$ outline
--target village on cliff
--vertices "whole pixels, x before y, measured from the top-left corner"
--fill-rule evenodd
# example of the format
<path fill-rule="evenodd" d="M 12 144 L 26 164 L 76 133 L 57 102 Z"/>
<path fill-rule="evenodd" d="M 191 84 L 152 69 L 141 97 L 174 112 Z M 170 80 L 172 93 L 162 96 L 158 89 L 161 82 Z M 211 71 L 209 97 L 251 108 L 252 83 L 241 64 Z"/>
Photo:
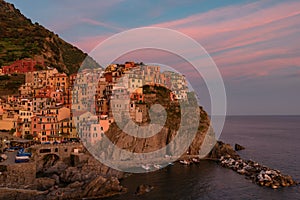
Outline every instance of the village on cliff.
<path fill-rule="evenodd" d="M 104 132 L 108 130 L 109 126 L 114 120 L 112 110 L 112 106 L 119 111 L 129 111 L 131 118 L 138 122 L 142 122 L 144 116 L 147 111 L 143 106 L 144 96 L 142 87 L 145 85 L 159 85 L 170 89 L 170 100 L 173 101 L 183 100 L 187 98 L 188 90 L 187 84 L 184 76 L 175 72 L 167 71 L 161 72 L 160 66 L 149 66 L 142 63 L 127 62 L 124 64 L 111 64 L 105 69 L 84 69 L 70 75 L 60 72 L 56 69 L 47 67 L 43 61 L 39 61 L 27 58 L 19 60 L 8 66 L 2 66 L 0 70 L 0 76 L 12 76 L 16 74 L 25 74 L 25 83 L 18 88 L 18 94 L 12 95 L 2 96 L 0 100 L 0 131 L 8 131 L 18 138 L 46 144 L 53 143 L 66 143 L 71 140 L 83 136 L 93 143 L 101 140 Z M 129 99 L 129 104 L 124 104 L 120 99 L 120 104 L 116 103 L 113 106 L 110 101 L 113 96 L 116 92 Z M 2 149 L 8 146 L 9 138 L 5 138 L 1 137 L 1 143 Z M 86 112 L 92 108 L 95 110 L 95 115 L 91 115 Z"/>

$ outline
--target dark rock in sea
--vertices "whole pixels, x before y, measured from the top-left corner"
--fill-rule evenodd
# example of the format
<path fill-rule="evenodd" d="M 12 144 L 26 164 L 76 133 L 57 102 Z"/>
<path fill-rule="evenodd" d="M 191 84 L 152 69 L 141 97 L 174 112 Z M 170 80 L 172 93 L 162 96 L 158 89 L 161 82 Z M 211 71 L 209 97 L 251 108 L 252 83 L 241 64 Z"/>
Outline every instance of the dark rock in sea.
<path fill-rule="evenodd" d="M 142 195 L 149 192 L 153 190 L 155 188 L 153 186 L 149 185 L 141 184 L 143 185 L 138 186 L 136 190 L 136 193 L 134 194 L 138 195 Z"/>
<path fill-rule="evenodd" d="M 240 158 L 240 157 L 232 147 L 231 145 L 223 143 L 222 141 L 217 141 L 217 142 L 211 151 L 206 157 L 207 159 L 218 160 L 222 157 L 228 157 L 237 159 Z"/>
<path fill-rule="evenodd" d="M 246 148 L 238 144 L 235 144 L 235 148 L 234 146 L 235 151 L 245 150 L 244 149 Z"/>

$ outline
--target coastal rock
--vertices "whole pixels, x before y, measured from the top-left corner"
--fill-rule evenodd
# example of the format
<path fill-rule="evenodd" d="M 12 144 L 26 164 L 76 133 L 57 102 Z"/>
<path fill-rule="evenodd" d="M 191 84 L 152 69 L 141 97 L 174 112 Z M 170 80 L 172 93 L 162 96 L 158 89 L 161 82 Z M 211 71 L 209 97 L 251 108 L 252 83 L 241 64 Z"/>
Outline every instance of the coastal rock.
<path fill-rule="evenodd" d="M 70 184 L 66 187 L 73 188 L 78 188 L 82 187 L 84 183 L 77 181 L 75 182 Z"/>
<path fill-rule="evenodd" d="M 98 192 L 103 185 L 107 180 L 107 179 L 101 176 L 98 177 L 85 186 L 84 193 L 86 194 L 83 196 L 94 196 L 96 195 L 95 192 Z"/>
<path fill-rule="evenodd" d="M 0 187 L 0 199 L 11 200 L 29 200 L 27 199 L 34 200 L 45 200 L 47 199 L 45 195 L 47 193 L 35 190 L 14 189 L 10 188 L 6 188 Z"/>
<path fill-rule="evenodd" d="M 149 185 L 141 184 L 143 185 L 138 186 L 136 190 L 136 193 L 134 194 L 138 195 L 142 195 L 149 192 L 153 190 L 155 188 L 153 186 Z"/>
<path fill-rule="evenodd" d="M 49 167 L 45 170 L 46 169 L 42 170 L 46 173 L 50 174 L 57 173 L 55 174 L 60 174 L 64 171 L 65 171 L 66 168 L 68 168 L 68 165 L 62 161 L 57 161 L 54 165 Z"/>
<path fill-rule="evenodd" d="M 233 159 L 239 159 L 240 157 L 232 147 L 231 145 L 223 143 L 222 141 L 217 141 L 217 142 L 213 148 L 210 152 L 206 157 L 206 158 L 215 160 L 219 160 L 222 157 L 229 157 Z"/>
<path fill-rule="evenodd" d="M 44 177 L 40 178 L 37 178 L 36 181 L 37 189 L 43 191 L 50 189 L 51 187 L 55 185 L 55 180 L 50 178 Z"/>
<path fill-rule="evenodd" d="M 246 148 L 238 144 L 235 144 L 234 148 L 236 152 L 237 151 L 244 150 Z"/>
<path fill-rule="evenodd" d="M 113 177 L 109 179 L 107 179 L 103 177 L 99 176 L 101 177 L 98 177 L 89 183 L 84 187 L 83 195 L 85 196 L 92 197 L 101 197 L 110 196 L 110 195 L 122 193 L 126 191 L 126 189 L 121 186 L 119 181 L 117 178 Z"/>
<path fill-rule="evenodd" d="M 56 184 L 58 185 L 60 183 L 60 179 L 58 175 L 56 174 L 54 174 L 50 177 L 53 179 L 54 179 Z"/>
<path fill-rule="evenodd" d="M 65 199 L 67 200 L 72 199 L 93 198 L 102 198 L 119 194 L 123 193 L 127 191 L 126 188 L 122 187 L 118 179 L 113 177 L 114 178 L 105 178 L 101 176 L 98 176 L 91 181 L 87 183 L 77 181 L 68 185 L 67 187 L 61 188 L 57 188 L 49 193 L 46 197 L 48 199 Z"/>
<path fill-rule="evenodd" d="M 60 176 L 60 180 L 65 183 L 70 183 L 78 181 L 82 181 L 82 175 L 80 171 L 79 171 L 77 167 L 68 167 Z"/>

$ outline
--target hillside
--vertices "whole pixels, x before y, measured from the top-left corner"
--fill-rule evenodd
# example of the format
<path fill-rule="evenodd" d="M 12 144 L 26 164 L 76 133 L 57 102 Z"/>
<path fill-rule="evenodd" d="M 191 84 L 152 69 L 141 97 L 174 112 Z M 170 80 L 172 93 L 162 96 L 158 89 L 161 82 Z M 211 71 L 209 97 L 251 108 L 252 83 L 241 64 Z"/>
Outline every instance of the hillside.
<path fill-rule="evenodd" d="M 2 0 L 0 0 L 0 42 L 0 66 L 11 64 L 13 61 L 24 58 L 44 59 L 47 66 L 54 67 L 60 71 L 69 74 L 76 72 L 87 55 L 79 49 L 64 41 L 56 34 L 48 30 L 37 23 L 32 23 L 30 19 L 26 18 L 21 12 L 12 5 Z M 89 56 L 85 65 L 91 67 L 99 67 L 99 65 Z"/>

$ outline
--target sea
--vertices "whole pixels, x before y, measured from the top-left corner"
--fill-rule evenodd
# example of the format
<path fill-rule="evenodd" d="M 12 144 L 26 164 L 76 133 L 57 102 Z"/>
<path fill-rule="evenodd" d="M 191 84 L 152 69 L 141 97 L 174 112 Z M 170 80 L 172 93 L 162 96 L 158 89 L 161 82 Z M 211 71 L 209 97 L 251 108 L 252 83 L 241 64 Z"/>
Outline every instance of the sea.
<path fill-rule="evenodd" d="M 122 200 L 126 199 L 139 200 L 162 200 L 166 199 L 174 200 L 227 199 L 273 199 L 300 199 L 300 186 L 286 187 L 288 188 L 273 189 L 259 186 L 248 180 L 243 176 L 229 169 L 224 168 L 211 161 L 201 161 L 199 164 L 188 166 L 176 164 L 154 172 L 141 174 L 134 174 L 121 181 L 122 185 L 128 188 L 128 193 L 108 198 L 106 200 Z M 300 116 L 230 116 L 226 118 L 225 126 L 219 140 L 233 145 L 237 143 L 247 148 L 239 152 L 242 158 L 247 159 L 251 159 L 269 167 L 280 170 L 284 174 L 291 175 L 296 181 L 300 182 Z M 135 195 L 136 188 L 142 184 L 154 185 L 154 189 L 150 192 L 139 196 Z"/>

